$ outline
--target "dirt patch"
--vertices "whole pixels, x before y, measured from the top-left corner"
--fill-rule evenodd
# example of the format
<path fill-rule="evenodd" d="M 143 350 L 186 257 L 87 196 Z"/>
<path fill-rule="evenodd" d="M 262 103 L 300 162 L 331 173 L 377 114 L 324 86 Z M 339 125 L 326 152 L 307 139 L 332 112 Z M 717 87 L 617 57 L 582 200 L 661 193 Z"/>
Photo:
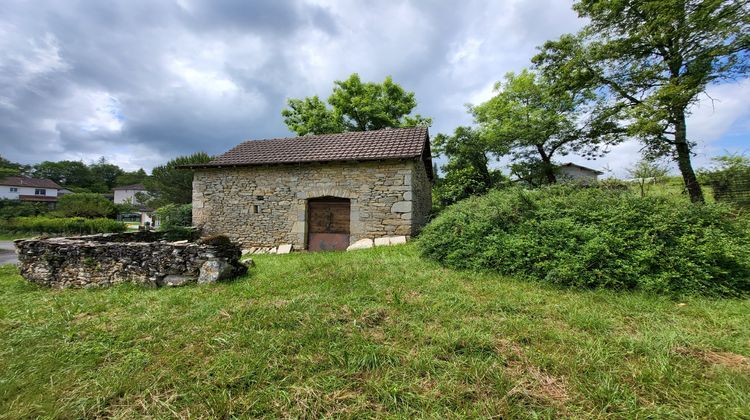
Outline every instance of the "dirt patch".
<path fill-rule="evenodd" d="M 750 357 L 731 352 L 717 352 L 709 350 L 702 350 L 685 347 L 680 347 L 675 349 L 675 353 L 685 356 L 696 358 L 710 365 L 719 365 L 734 370 L 750 373 Z"/>
<path fill-rule="evenodd" d="M 508 395 L 525 397 L 551 404 L 564 412 L 564 405 L 570 398 L 569 387 L 565 378 L 551 375 L 532 364 L 519 345 L 509 340 L 502 339 L 497 342 L 496 351 L 507 360 L 505 371 L 515 382 L 515 386 L 509 391 Z"/>

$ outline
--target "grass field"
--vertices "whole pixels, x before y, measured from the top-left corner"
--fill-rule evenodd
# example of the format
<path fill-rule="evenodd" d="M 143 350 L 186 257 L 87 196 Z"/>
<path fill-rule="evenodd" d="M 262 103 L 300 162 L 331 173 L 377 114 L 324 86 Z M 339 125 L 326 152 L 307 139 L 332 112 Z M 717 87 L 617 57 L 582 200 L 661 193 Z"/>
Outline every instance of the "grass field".
<path fill-rule="evenodd" d="M 255 257 L 257 265 L 248 276 L 230 283 L 159 290 L 125 286 L 104 290 L 43 290 L 24 282 L 10 265 L 0 268 L 0 417 L 217 417 L 240 416 L 298 417 L 445 417 L 472 416 L 535 417 L 574 416 L 579 417 L 748 418 L 750 401 L 750 301 L 689 298 L 680 300 L 629 293 L 563 290 L 488 274 L 456 272 L 419 259 L 413 245 L 344 253 L 273 255 Z"/>

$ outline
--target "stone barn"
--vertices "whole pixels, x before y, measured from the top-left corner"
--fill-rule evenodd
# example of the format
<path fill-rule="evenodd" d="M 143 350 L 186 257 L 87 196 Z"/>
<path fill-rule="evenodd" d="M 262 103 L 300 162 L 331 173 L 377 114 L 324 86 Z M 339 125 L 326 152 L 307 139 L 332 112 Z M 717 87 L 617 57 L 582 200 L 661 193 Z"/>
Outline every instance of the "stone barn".
<path fill-rule="evenodd" d="M 322 250 L 344 249 L 360 239 L 390 236 L 413 236 L 426 223 L 431 207 L 431 184 L 433 177 L 428 129 L 424 127 L 416 127 L 288 138 L 246 141 L 206 164 L 189 166 L 194 170 L 193 193 L 193 224 L 202 229 L 204 234 L 224 234 L 248 247 L 272 247 L 290 243 L 295 249 Z"/>

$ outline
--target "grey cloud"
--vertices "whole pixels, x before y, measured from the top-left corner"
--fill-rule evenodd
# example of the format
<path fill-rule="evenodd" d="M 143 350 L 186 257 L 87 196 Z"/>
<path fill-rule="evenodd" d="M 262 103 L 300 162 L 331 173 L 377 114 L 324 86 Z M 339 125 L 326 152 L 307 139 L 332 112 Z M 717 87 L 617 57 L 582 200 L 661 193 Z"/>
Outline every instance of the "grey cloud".
<path fill-rule="evenodd" d="M 381 81 L 387 74 L 416 94 L 419 104 L 417 111 L 434 119 L 432 133 L 452 131 L 455 126 L 472 122 L 463 105 L 508 71 L 528 66 L 535 46 L 562 33 L 575 31 L 581 24 L 568 5 L 556 0 L 487 2 L 483 1 L 355 1 L 315 0 L 315 4 L 305 1 L 178 0 L 170 1 L 133 0 L 104 2 L 95 0 L 32 2 L 5 0 L 0 18 L 0 155 L 27 163 L 64 157 L 91 160 L 103 155 L 128 168 L 157 164 L 168 158 L 200 150 L 219 153 L 245 139 L 290 135 L 279 116 L 287 98 L 317 94 L 327 96 L 334 81 L 357 71 L 365 79 Z"/>

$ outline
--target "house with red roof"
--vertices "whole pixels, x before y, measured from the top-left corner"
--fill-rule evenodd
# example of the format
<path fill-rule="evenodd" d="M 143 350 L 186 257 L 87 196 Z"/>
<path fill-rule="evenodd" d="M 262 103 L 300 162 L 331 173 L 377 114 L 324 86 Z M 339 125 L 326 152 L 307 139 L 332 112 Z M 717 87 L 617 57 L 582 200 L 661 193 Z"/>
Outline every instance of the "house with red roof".
<path fill-rule="evenodd" d="M 40 179 L 22 176 L 13 176 L 0 179 L 0 199 L 20 200 L 26 202 L 35 202 L 56 203 L 63 188 L 52 180 L 46 179 Z"/>

